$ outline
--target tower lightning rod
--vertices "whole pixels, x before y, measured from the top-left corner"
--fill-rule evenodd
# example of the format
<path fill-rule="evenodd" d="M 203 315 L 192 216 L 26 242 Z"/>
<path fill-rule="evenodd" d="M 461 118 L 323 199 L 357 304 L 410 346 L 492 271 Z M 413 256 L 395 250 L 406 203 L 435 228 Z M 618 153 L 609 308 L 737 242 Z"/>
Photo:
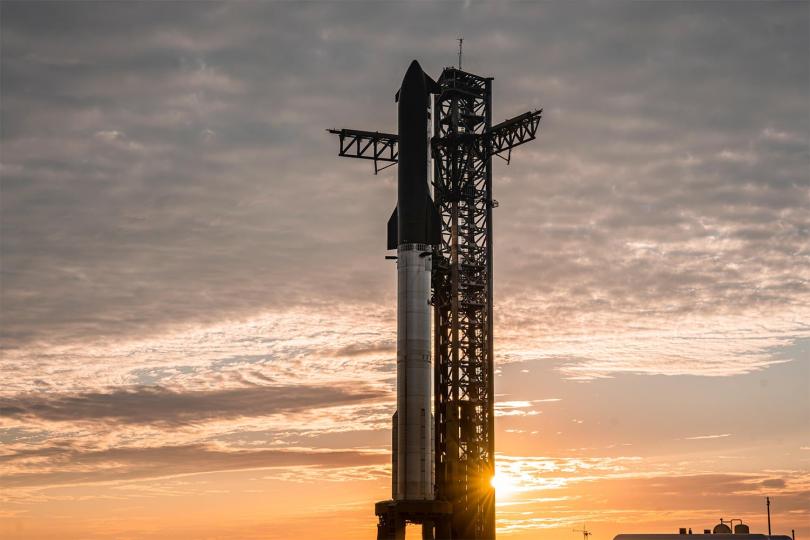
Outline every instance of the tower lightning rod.
<path fill-rule="evenodd" d="M 459 37 L 458 40 L 459 44 L 458 59 L 458 68 L 461 72 L 462 68 L 462 55 L 463 37 Z"/>

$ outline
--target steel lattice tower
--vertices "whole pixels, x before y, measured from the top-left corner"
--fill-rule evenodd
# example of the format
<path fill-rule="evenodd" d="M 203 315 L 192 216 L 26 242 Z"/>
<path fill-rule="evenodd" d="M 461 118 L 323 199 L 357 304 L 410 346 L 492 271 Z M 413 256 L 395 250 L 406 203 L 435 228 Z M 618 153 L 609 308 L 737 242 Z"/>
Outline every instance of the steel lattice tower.
<path fill-rule="evenodd" d="M 494 418 L 494 392 L 492 210 L 498 205 L 492 196 L 492 157 L 497 155 L 509 162 L 514 147 L 535 139 L 543 109 L 529 112 L 492 126 L 492 79 L 450 67 L 444 69 L 437 82 L 440 88 L 433 101 L 433 136 L 430 143 L 433 165 L 433 197 L 441 219 L 441 243 L 434 248 L 432 277 L 435 446 L 435 500 L 450 504 L 449 521 L 441 514 L 422 514 L 390 503 L 382 516 L 381 503 L 376 504 L 381 524 L 398 522 L 435 523 L 436 538 L 446 540 L 495 540 L 495 492 L 490 483 L 495 471 Z M 374 160 L 375 172 L 381 169 L 377 162 L 397 163 L 397 134 L 342 129 L 329 131 L 340 136 L 340 156 Z"/>
<path fill-rule="evenodd" d="M 490 481 L 494 474 L 494 407 L 492 317 L 492 159 L 485 140 L 491 126 L 491 80 L 451 68 L 444 70 L 439 80 L 442 92 L 434 98 L 434 134 L 432 147 L 434 163 L 434 196 L 442 221 L 442 240 L 435 250 L 433 281 L 434 303 L 434 410 L 436 425 L 436 485 L 438 498 L 451 502 L 453 509 L 451 525 L 454 538 L 495 538 L 494 491 Z"/>

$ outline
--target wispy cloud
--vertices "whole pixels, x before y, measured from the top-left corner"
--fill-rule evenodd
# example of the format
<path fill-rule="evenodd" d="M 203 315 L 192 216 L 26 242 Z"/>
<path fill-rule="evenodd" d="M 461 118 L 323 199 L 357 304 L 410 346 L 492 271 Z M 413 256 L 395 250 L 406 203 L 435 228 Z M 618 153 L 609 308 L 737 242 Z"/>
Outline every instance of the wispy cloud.
<path fill-rule="evenodd" d="M 714 439 L 730 437 L 732 435 L 729 433 L 725 433 L 723 434 L 717 434 L 703 435 L 687 437 L 684 437 L 685 440 L 695 440 Z"/>
<path fill-rule="evenodd" d="M 119 389 L 106 393 L 38 395 L 26 394 L 0 399 L 0 416 L 29 421 L 33 419 L 57 422 L 70 422 L 101 421 L 119 424 L 156 424 L 162 426 L 172 426 L 243 417 L 262 416 L 341 405 L 361 403 L 387 396 L 384 392 L 356 385 L 352 388 L 307 386 L 257 386 L 219 390 L 177 392 L 156 386 Z"/>
<path fill-rule="evenodd" d="M 114 448 L 99 451 L 83 449 L 77 445 L 67 443 L 51 445 L 34 450 L 22 450 L 0 456 L 4 469 L 2 480 L 7 489 L 41 486 L 50 486 L 169 477 L 207 472 L 282 467 L 286 469 L 297 467 L 343 468 L 349 466 L 366 466 L 387 463 L 390 458 L 388 452 L 371 450 L 290 449 L 278 450 L 229 450 L 211 445 L 202 445 Z"/>

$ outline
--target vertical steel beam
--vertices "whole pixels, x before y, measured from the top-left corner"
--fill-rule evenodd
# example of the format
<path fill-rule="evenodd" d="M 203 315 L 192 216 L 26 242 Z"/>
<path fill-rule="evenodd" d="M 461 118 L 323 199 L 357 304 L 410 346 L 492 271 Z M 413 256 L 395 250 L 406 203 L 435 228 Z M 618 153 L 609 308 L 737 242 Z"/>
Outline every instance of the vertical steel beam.
<path fill-rule="evenodd" d="M 487 386 L 488 402 L 488 456 L 487 471 L 490 478 L 486 487 L 492 488 L 491 479 L 495 474 L 495 415 L 494 404 L 495 400 L 494 381 L 494 345 L 493 280 L 493 227 L 492 154 L 488 151 L 485 158 L 486 162 L 486 225 L 487 297 L 487 323 L 486 327 L 487 337 L 487 362 L 488 382 Z M 494 539 L 496 534 L 495 513 L 495 494 L 493 488 L 486 501 L 485 516 L 485 533 L 488 538 Z M 492 124 L 492 77 L 486 80 L 485 131 L 490 132 Z"/>

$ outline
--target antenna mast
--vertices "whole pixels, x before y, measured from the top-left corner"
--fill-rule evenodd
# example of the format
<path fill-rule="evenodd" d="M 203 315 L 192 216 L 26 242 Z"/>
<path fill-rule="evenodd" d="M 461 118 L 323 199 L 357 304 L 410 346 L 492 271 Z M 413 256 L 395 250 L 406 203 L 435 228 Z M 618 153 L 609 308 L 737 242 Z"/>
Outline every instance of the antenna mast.
<path fill-rule="evenodd" d="M 458 58 L 458 69 L 462 71 L 462 55 L 463 37 L 461 37 L 457 39 L 459 43 Z"/>
<path fill-rule="evenodd" d="M 770 504 L 770 498 L 766 497 L 767 520 L 768 528 L 768 534 L 770 537 L 771 533 L 771 525 Z"/>
<path fill-rule="evenodd" d="M 583 540 L 588 540 L 588 537 L 592 535 L 591 531 L 587 530 L 584 523 L 583 524 L 583 528 L 581 529 L 573 529 L 572 532 L 581 532 L 583 535 Z"/>

